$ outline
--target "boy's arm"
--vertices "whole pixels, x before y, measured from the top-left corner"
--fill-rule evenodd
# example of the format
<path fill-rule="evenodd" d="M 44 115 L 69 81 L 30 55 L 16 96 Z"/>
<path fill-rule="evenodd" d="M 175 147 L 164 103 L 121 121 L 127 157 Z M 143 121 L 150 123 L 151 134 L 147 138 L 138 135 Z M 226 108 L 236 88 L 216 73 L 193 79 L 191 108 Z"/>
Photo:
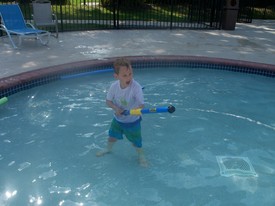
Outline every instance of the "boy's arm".
<path fill-rule="evenodd" d="M 144 97 L 142 87 L 140 86 L 136 93 L 136 100 L 140 102 L 138 103 L 140 103 L 138 107 L 134 109 L 143 109 L 145 107 L 144 102 Z"/>
<path fill-rule="evenodd" d="M 116 115 L 121 115 L 123 111 L 123 110 L 115 105 L 112 101 L 108 100 L 106 100 L 106 103 L 108 107 L 112 108 L 115 112 Z"/>
<path fill-rule="evenodd" d="M 144 108 L 144 104 L 140 104 L 142 105 L 139 105 L 139 107 L 133 109 L 143 109 Z"/>

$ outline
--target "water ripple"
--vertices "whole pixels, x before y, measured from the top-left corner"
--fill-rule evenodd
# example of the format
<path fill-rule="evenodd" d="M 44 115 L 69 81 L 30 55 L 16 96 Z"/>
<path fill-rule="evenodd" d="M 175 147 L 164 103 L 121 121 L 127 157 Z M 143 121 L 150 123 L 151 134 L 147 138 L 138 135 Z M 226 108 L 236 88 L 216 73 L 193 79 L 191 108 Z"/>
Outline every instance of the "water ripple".
<path fill-rule="evenodd" d="M 19 171 L 21 171 L 27 168 L 32 164 L 28 162 L 24 162 L 20 164 L 18 170 Z"/>
<path fill-rule="evenodd" d="M 190 111 L 195 111 L 211 113 L 218 114 L 226 116 L 230 116 L 235 118 L 240 119 L 256 124 L 267 128 L 275 131 L 275 127 L 274 127 L 271 125 L 266 124 L 262 122 L 252 119 L 251 118 L 239 115 L 225 112 L 221 112 L 213 110 L 209 109 L 211 110 L 204 109 L 192 108 L 188 108 L 190 109 L 186 109 Z"/>
<path fill-rule="evenodd" d="M 40 175 L 39 174 L 39 178 L 45 180 L 49 178 L 57 176 L 57 172 L 51 169 L 50 171 L 45 172 Z"/>
<path fill-rule="evenodd" d="M 62 187 L 53 185 L 53 187 L 52 185 L 49 189 L 49 191 L 52 195 L 52 193 L 63 194 L 67 194 L 71 192 L 71 188 L 69 187 Z"/>

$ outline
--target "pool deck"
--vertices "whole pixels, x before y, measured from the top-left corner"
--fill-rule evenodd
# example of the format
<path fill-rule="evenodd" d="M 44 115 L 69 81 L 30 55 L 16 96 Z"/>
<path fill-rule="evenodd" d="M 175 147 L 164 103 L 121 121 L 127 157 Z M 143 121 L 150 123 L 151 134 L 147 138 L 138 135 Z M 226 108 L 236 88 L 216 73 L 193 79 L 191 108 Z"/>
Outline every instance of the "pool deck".
<path fill-rule="evenodd" d="M 197 56 L 220 58 L 248 61 L 275 65 L 275 21 L 254 20 L 253 23 L 248 24 L 238 23 L 235 30 L 228 31 L 224 30 L 111 30 L 68 32 L 61 33 L 58 39 L 51 37 L 50 42 L 47 46 L 43 46 L 37 41 L 29 40 L 25 39 L 19 49 L 13 49 L 7 38 L 0 38 L 0 49 L 1 70 L 0 78 L 6 77 L 25 72 L 45 67 L 84 60 L 98 59 L 102 59 L 110 57 L 127 56 L 164 55 L 174 55 Z"/>

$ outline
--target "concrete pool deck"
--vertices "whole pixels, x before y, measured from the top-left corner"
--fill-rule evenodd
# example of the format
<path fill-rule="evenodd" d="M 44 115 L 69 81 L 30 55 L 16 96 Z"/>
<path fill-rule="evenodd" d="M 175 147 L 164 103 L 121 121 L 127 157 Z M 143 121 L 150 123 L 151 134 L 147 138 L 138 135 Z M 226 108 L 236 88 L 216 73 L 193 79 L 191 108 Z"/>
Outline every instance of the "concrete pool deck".
<path fill-rule="evenodd" d="M 262 63 L 275 65 L 275 21 L 254 20 L 253 23 L 248 24 L 238 23 L 234 31 L 218 30 L 103 30 L 87 31 L 67 32 L 61 33 L 58 39 L 51 37 L 50 42 L 47 46 L 42 46 L 38 41 L 28 40 L 24 40 L 19 49 L 13 49 L 7 38 L 1 38 L 0 43 L 0 49 L 1 70 L 0 78 L 6 77 L 32 70 L 67 63 L 85 60 L 98 59 L 102 59 L 110 57 L 127 56 L 162 55 L 174 55 L 199 56 L 230 59 Z"/>

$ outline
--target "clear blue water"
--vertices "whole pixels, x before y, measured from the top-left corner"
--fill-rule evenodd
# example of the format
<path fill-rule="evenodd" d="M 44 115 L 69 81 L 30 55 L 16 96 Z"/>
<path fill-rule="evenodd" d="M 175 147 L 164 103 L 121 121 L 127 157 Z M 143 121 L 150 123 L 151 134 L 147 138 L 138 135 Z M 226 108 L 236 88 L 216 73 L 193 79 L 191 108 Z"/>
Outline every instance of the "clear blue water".
<path fill-rule="evenodd" d="M 143 85 L 146 102 L 146 107 L 165 106 L 172 104 L 177 108 L 174 114 L 148 114 L 143 116 L 142 126 L 144 150 L 150 165 L 147 169 L 138 165 L 136 152 L 127 140 L 116 143 L 112 154 L 99 158 L 95 156 L 97 151 L 105 147 L 109 125 L 112 118 L 112 112 L 105 104 L 106 92 L 113 78 L 111 73 L 100 74 L 77 79 L 65 80 L 38 87 L 10 96 L 8 103 L 0 107 L 0 206 L 44 205 L 49 206 L 119 206 L 124 205 L 143 206 L 222 205 L 274 205 L 275 201 L 275 158 L 275 108 L 274 79 L 260 76 L 215 70 L 191 69 L 155 69 L 151 70 L 135 70 L 135 79 Z M 248 157 L 258 176 L 248 177 L 238 176 L 226 177 L 222 176 L 215 156 L 228 156 Z"/>

